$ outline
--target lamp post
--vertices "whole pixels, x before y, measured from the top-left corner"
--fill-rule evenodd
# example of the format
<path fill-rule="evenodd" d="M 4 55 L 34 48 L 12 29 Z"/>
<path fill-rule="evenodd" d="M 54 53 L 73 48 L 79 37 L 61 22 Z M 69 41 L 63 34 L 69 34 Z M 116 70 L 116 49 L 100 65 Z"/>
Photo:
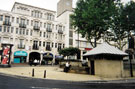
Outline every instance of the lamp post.
<path fill-rule="evenodd" d="M 44 53 L 42 49 L 41 51 L 41 56 L 40 65 L 41 65 L 43 58 L 43 53 Z"/>
<path fill-rule="evenodd" d="M 131 38 L 130 34 L 129 21 L 129 16 L 127 15 L 128 28 L 128 45 L 129 55 L 132 55 L 133 59 L 134 57 L 133 58 L 134 52 L 132 51 L 134 51 L 132 47 L 130 50 L 130 45 L 129 36 Z M 130 69 L 130 76 L 133 77 L 133 73 L 132 64 L 132 60 L 129 56 Z"/>

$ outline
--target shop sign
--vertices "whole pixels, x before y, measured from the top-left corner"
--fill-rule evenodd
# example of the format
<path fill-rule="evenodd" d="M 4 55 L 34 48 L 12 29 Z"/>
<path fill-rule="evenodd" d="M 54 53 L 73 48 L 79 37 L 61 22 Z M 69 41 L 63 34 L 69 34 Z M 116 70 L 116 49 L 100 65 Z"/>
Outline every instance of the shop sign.
<path fill-rule="evenodd" d="M 48 52 L 46 53 L 45 54 L 44 52 L 43 57 L 53 58 L 53 54 Z"/>
<path fill-rule="evenodd" d="M 27 56 L 27 53 L 24 51 L 16 51 L 14 54 L 14 56 Z"/>

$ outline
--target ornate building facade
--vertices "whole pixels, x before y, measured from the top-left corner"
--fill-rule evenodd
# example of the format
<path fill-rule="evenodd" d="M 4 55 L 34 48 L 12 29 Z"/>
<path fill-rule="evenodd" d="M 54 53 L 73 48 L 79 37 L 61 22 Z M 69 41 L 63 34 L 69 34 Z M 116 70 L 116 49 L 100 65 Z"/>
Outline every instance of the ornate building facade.
<path fill-rule="evenodd" d="M 12 49 L 11 62 L 16 63 L 27 63 L 32 60 L 33 61 L 36 59 L 41 62 L 41 61 L 48 60 L 55 60 L 55 57 L 59 55 L 57 50 L 59 50 L 66 47 L 79 47 L 81 50 L 81 55 L 86 51 L 91 48 L 92 48 L 88 41 L 77 34 L 70 24 L 70 16 L 73 12 L 72 5 L 72 0 L 60 0 L 57 5 L 57 13 L 54 11 L 29 5 L 24 4 L 16 2 L 15 3 L 11 11 L 8 11 L 0 10 L 0 41 L 1 45 L 3 43 L 12 44 L 14 45 Z M 82 57 L 79 59 L 83 59 Z"/>

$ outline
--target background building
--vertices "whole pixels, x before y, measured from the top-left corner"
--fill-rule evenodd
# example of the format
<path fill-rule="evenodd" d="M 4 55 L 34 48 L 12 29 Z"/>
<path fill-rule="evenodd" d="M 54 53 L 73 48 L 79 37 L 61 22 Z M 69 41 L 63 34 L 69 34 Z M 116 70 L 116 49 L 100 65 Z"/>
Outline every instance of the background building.
<path fill-rule="evenodd" d="M 16 63 L 23 63 L 31 61 L 34 61 L 36 58 L 41 64 L 41 61 L 50 60 L 55 60 L 55 57 L 60 54 L 58 54 L 58 50 L 59 50 L 66 47 L 79 47 L 79 49 L 81 49 L 81 58 L 77 58 L 79 59 L 83 59 L 82 54 L 91 49 L 92 48 L 89 42 L 79 34 L 72 28 L 71 23 L 70 15 L 73 14 L 72 1 L 73 0 L 60 0 L 57 5 L 57 13 L 54 11 L 45 9 L 16 2 L 15 3 L 11 11 L 6 11 L 0 10 L 0 43 L 5 43 L 12 44 L 14 45 L 12 49 L 11 62 Z"/>
<path fill-rule="evenodd" d="M 33 60 L 36 59 L 40 61 L 44 59 L 51 59 L 51 60 L 55 58 L 55 55 L 58 55 L 58 50 L 65 47 L 65 24 L 64 24 L 60 22 L 56 21 L 55 16 L 56 18 L 56 13 L 55 11 L 47 10 L 45 9 L 32 6 L 16 2 L 15 3 L 11 11 L 12 12 L 0 10 L 0 43 L 7 43 L 12 44 L 14 45 L 12 49 L 12 59 L 11 61 L 15 63 L 20 63 L 29 62 L 29 60 Z"/>
<path fill-rule="evenodd" d="M 81 58 L 78 58 L 82 60 L 83 58 L 83 56 L 82 55 L 87 51 L 92 49 L 92 47 L 90 43 L 91 42 L 89 42 L 84 38 L 81 37 L 81 34 L 77 34 L 79 33 L 75 31 L 71 25 L 71 21 L 70 14 L 71 16 L 74 12 L 74 9 L 72 7 L 72 0 L 60 0 L 57 5 L 57 13 L 58 11 L 57 15 L 57 19 L 58 21 L 63 23 L 64 25 L 65 23 L 65 30 L 66 28 L 65 33 L 66 33 L 65 38 L 66 42 L 65 43 L 65 47 L 78 47 L 81 51 Z"/>

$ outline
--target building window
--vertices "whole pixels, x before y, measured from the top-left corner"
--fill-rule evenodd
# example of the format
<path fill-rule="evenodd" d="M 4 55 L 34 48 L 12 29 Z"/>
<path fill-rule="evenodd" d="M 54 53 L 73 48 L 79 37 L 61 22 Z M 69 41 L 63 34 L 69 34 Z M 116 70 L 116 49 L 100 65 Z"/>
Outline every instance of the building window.
<path fill-rule="evenodd" d="M 55 43 L 55 48 L 57 48 L 57 43 Z"/>
<path fill-rule="evenodd" d="M 55 36 L 55 39 L 57 39 L 57 33 Z"/>
<path fill-rule="evenodd" d="M 44 38 L 46 33 L 44 31 L 44 36 L 43 36 Z"/>
<path fill-rule="evenodd" d="M 54 44 L 55 43 L 52 43 L 52 49 Z"/>
<path fill-rule="evenodd" d="M 45 42 L 43 42 L 43 47 L 45 47 Z"/>
<path fill-rule="evenodd" d="M 0 38 L 0 44 L 1 42 L 1 36 Z"/>
<path fill-rule="evenodd" d="M 50 42 L 47 42 L 46 49 L 47 51 L 51 51 L 50 44 Z"/>
<path fill-rule="evenodd" d="M 31 16 L 33 16 L 33 10 L 31 13 Z"/>
<path fill-rule="evenodd" d="M 42 18 L 42 12 L 40 15 L 40 18 Z"/>
<path fill-rule="evenodd" d="M 21 24 L 25 24 L 25 19 L 22 19 L 21 17 Z"/>
<path fill-rule="evenodd" d="M 58 43 L 58 50 L 61 50 L 61 43 Z"/>
<path fill-rule="evenodd" d="M 19 23 L 19 18 L 17 18 L 16 21 L 16 23 Z"/>
<path fill-rule="evenodd" d="M 44 23 L 44 28 L 46 28 L 46 23 Z"/>
<path fill-rule="evenodd" d="M 6 32 L 6 26 L 4 26 L 4 32 Z"/>
<path fill-rule="evenodd" d="M 40 37 L 42 37 L 42 32 L 40 32 Z"/>
<path fill-rule="evenodd" d="M 3 15 L 0 15 L 0 21 L 3 21 Z"/>
<path fill-rule="evenodd" d="M 51 24 L 48 23 L 47 25 L 47 29 L 51 29 Z"/>
<path fill-rule="evenodd" d="M 16 28 L 16 34 L 18 34 L 18 28 Z"/>
<path fill-rule="evenodd" d="M 14 29 L 14 27 L 11 27 L 11 33 L 13 33 Z"/>
<path fill-rule="evenodd" d="M 69 39 L 69 45 L 73 45 L 73 39 Z"/>
<path fill-rule="evenodd" d="M 37 21 L 35 21 L 34 26 L 39 26 L 39 22 Z"/>
<path fill-rule="evenodd" d="M 7 27 L 7 32 L 10 32 L 10 27 Z"/>
<path fill-rule="evenodd" d="M 41 46 L 41 41 L 39 41 L 39 46 Z"/>
<path fill-rule="evenodd" d="M 12 22 L 14 22 L 14 17 L 12 17 Z"/>
<path fill-rule="evenodd" d="M 69 31 L 69 37 L 73 37 L 73 31 Z"/>
<path fill-rule="evenodd" d="M 5 21 L 9 22 L 10 20 L 10 16 L 5 16 Z"/>
<path fill-rule="evenodd" d="M 22 33 L 22 29 L 20 29 L 19 32 L 20 36 Z"/>
<path fill-rule="evenodd" d="M 53 15 L 50 13 L 48 13 L 47 16 L 47 20 L 54 20 L 54 15 Z"/>
<path fill-rule="evenodd" d="M 29 20 L 27 20 L 27 25 L 29 25 Z"/>
<path fill-rule="evenodd" d="M 65 44 L 63 44 L 63 48 L 65 48 Z"/>
<path fill-rule="evenodd" d="M 24 46 L 24 40 L 22 39 L 20 39 L 20 43 L 19 46 L 22 47 Z"/>
<path fill-rule="evenodd" d="M 56 26 L 56 31 L 57 29 L 57 24 Z"/>
<path fill-rule="evenodd" d="M 31 20 L 31 26 L 33 26 L 33 20 Z"/>
<path fill-rule="evenodd" d="M 31 35 L 32 36 L 33 31 L 31 30 L 30 36 Z"/>
<path fill-rule="evenodd" d="M 23 30 L 23 35 L 25 35 L 25 29 L 21 29 Z"/>
<path fill-rule="evenodd" d="M 40 27 L 42 27 L 42 22 L 40 22 Z"/>
<path fill-rule="evenodd" d="M 29 33 L 29 30 L 27 30 L 26 35 L 30 34 Z"/>
<path fill-rule="evenodd" d="M 2 32 L 2 26 L 0 26 L 0 32 Z"/>

